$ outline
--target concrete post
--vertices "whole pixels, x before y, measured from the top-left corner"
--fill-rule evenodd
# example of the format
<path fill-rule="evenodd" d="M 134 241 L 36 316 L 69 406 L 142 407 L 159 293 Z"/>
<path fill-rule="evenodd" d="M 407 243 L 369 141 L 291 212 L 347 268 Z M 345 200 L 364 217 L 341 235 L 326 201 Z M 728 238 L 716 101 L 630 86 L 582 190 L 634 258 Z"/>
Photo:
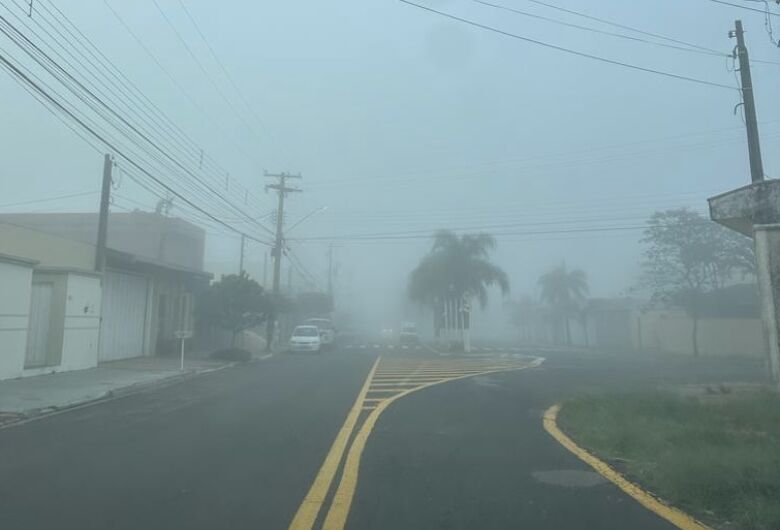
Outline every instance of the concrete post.
<path fill-rule="evenodd" d="M 772 383 L 780 388 L 780 346 L 778 328 L 778 305 L 780 297 L 776 286 L 780 286 L 780 224 L 755 225 L 754 230 L 755 251 L 762 318 L 768 357 L 768 366 Z"/>

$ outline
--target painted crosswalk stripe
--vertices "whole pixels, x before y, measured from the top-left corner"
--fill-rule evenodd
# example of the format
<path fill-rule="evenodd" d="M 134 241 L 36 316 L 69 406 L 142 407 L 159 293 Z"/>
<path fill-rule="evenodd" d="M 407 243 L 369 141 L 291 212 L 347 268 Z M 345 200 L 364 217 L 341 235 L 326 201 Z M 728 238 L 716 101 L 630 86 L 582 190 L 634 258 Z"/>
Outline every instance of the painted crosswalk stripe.
<path fill-rule="evenodd" d="M 396 347 L 393 345 L 388 345 L 388 349 L 392 350 Z"/>
<path fill-rule="evenodd" d="M 361 350 L 362 349 L 365 349 L 366 347 L 367 346 L 363 344 L 359 346 Z"/>

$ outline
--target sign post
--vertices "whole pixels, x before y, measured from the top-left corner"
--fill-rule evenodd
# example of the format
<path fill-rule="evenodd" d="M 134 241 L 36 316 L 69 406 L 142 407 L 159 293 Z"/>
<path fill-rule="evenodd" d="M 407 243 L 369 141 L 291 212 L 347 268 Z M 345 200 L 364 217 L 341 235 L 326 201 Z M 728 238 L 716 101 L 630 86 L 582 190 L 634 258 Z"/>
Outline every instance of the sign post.
<path fill-rule="evenodd" d="M 183 371 L 184 369 L 185 340 L 192 337 L 192 331 L 181 330 L 183 331 L 175 331 L 175 337 L 180 340 L 180 370 Z"/>
<path fill-rule="evenodd" d="M 465 353 L 470 353 L 470 322 L 471 302 L 469 296 L 464 296 L 462 302 L 463 335 L 463 339 L 464 349 Z"/>

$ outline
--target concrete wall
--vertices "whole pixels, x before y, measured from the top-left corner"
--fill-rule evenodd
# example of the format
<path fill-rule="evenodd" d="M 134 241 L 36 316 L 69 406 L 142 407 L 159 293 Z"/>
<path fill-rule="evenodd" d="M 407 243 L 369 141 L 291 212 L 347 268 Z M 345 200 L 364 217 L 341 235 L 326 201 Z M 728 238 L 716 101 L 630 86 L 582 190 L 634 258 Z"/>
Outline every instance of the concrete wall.
<path fill-rule="evenodd" d="M 4 223 L 0 220 L 0 252 L 16 256 L 22 256 L 39 262 L 40 266 L 48 266 L 65 267 L 89 270 L 94 268 L 95 253 L 94 246 L 81 242 L 60 237 L 36 230 Z"/>
<path fill-rule="evenodd" d="M 765 356 L 765 346 L 761 320 L 757 318 L 709 318 L 700 320 L 698 336 L 700 355 L 716 357 L 736 356 L 760 358 Z M 684 355 L 693 355 L 692 331 L 693 323 L 683 310 L 658 310 L 645 312 L 640 316 L 638 333 L 641 338 L 641 349 Z"/>
<path fill-rule="evenodd" d="M 32 275 L 32 263 L 17 262 L 0 256 L 0 322 L 0 379 L 12 378 L 21 376 L 23 372 L 26 349 L 29 318 Z"/>

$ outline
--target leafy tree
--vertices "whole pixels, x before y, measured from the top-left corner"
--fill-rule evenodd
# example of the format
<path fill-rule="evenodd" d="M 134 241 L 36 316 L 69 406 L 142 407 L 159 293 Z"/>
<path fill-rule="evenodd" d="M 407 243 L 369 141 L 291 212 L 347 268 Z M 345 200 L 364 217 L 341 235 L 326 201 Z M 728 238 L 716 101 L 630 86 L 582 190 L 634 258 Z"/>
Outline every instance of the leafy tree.
<path fill-rule="evenodd" d="M 588 291 L 587 278 L 585 272 L 579 269 L 567 270 L 566 265 L 562 264 L 541 276 L 538 281 L 541 291 L 541 300 L 550 307 L 554 318 L 564 325 L 567 345 L 571 345 L 570 317 L 578 316 L 583 302 Z"/>
<path fill-rule="evenodd" d="M 231 332 L 231 348 L 235 346 L 236 336 L 243 331 L 259 324 L 266 320 L 274 305 L 271 299 L 266 293 L 262 286 L 242 272 L 240 275 L 223 275 L 219 281 L 212 283 L 202 296 L 199 302 L 199 318 L 203 324 L 222 328 Z"/>
<path fill-rule="evenodd" d="M 495 285 L 506 295 L 509 291 L 509 281 L 505 272 L 488 260 L 490 252 L 496 247 L 495 239 L 487 234 L 468 234 L 460 236 L 450 231 L 443 230 L 436 233 L 431 251 L 425 256 L 409 276 L 408 293 L 411 300 L 428 306 L 439 312 L 446 299 L 461 299 L 464 295 L 477 298 L 482 308 L 486 306 L 488 299 L 488 287 Z"/>
<path fill-rule="evenodd" d="M 706 294 L 723 287 L 739 273 L 750 275 L 755 274 L 755 261 L 751 239 L 719 225 L 686 208 L 655 212 L 650 219 L 642 241 L 647 247 L 644 257 L 642 284 L 651 289 L 654 301 L 675 305 L 684 309 L 693 321 L 692 332 L 692 344 L 695 357 L 699 355 L 698 334 L 699 318 Z"/>

